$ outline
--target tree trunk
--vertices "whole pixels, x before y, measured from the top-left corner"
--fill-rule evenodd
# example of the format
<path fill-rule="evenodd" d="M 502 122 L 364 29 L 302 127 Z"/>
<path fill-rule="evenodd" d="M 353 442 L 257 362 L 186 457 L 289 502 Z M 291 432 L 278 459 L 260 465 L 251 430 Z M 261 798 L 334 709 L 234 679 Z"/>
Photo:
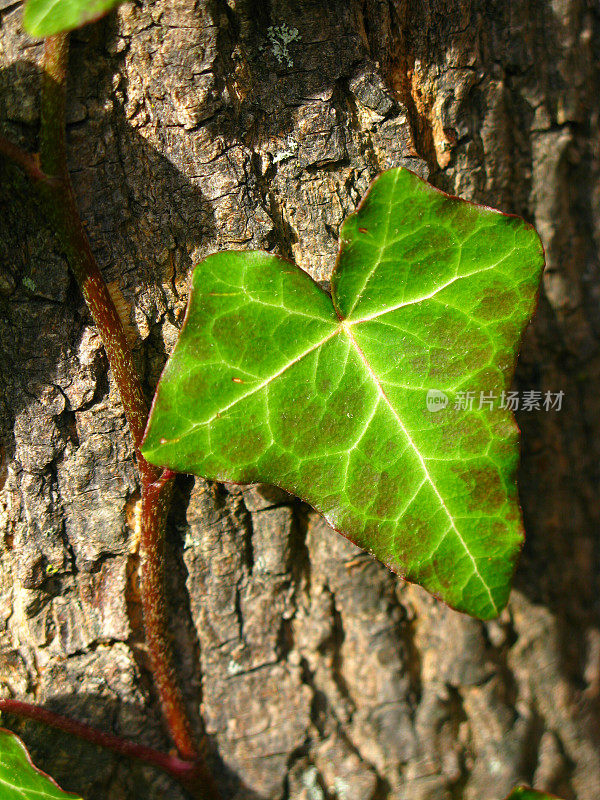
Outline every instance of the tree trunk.
<path fill-rule="evenodd" d="M 600 793 L 600 641 L 598 595 L 598 486 L 600 455 L 600 278 L 598 248 L 600 233 L 600 10 L 596 0 L 463 0 L 143 0 L 73 34 L 68 102 L 70 166 L 80 207 L 97 258 L 123 313 L 149 396 L 177 336 L 193 265 L 217 249 L 266 249 L 288 256 L 322 282 L 334 266 L 339 225 L 381 170 L 404 164 L 451 193 L 525 216 L 536 224 L 546 247 L 547 269 L 537 313 L 525 336 L 514 388 L 564 393 L 562 411 L 519 411 L 522 445 L 520 492 L 528 536 L 508 609 L 487 625 L 454 612 L 364 555 L 291 497 L 267 487 L 230 488 L 180 476 L 168 532 L 173 626 L 191 713 L 206 724 L 224 797 L 305 800 L 499 800 L 520 780 L 570 800 L 596 800 Z M 2 443 L 0 622 L 1 694 L 31 700 L 157 747 L 168 748 L 149 676 L 139 612 L 136 473 L 122 408 L 98 338 L 58 245 L 17 169 L 2 162 L 0 313 L 0 432 Z M 4 723 L 21 732 L 37 763 L 87 800 L 184 798 L 183 792 L 163 776 L 57 733 L 11 718 Z M 0 110 L 2 131 L 31 149 L 36 147 L 40 47 L 22 34 L 20 3 L 0 0 Z"/>

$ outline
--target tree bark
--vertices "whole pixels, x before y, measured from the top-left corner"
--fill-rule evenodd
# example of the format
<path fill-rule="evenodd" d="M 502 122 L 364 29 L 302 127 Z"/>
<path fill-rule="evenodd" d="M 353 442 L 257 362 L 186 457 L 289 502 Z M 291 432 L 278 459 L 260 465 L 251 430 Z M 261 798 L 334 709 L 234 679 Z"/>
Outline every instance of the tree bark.
<path fill-rule="evenodd" d="M 318 280 L 327 281 L 334 263 L 339 226 L 381 170 L 404 164 L 447 191 L 533 220 L 546 247 L 547 269 L 536 315 L 526 333 L 515 380 L 516 390 L 565 392 L 561 412 L 519 411 L 522 434 L 521 499 L 528 535 L 508 609 L 487 625 L 458 614 L 395 576 L 332 531 L 312 511 L 276 489 L 217 486 L 180 476 L 168 531 L 173 625 L 189 705 L 200 731 L 201 715 L 214 749 L 214 768 L 226 798 L 301 800 L 499 800 L 520 780 L 570 800 L 596 800 L 600 792 L 600 668 L 598 514 L 600 447 L 600 146 L 600 11 L 596 0 L 227 0 L 143 0 L 73 34 L 70 66 L 68 151 L 79 207 L 101 267 L 127 324 L 149 397 L 178 334 L 192 265 L 218 249 L 267 249 L 292 258 Z M 17 168 L 1 162 L 0 429 L 1 442 L 0 689 L 3 695 L 32 700 L 147 744 L 167 748 L 143 647 L 138 590 L 137 479 L 122 410 L 99 340 L 58 246 Z M 88 800 L 185 797 L 166 777 L 35 725 L 8 718 L 3 723 L 22 733 L 38 764 Z M 32 150 L 36 148 L 40 48 L 21 32 L 21 4 L 0 0 L 0 131 Z"/>

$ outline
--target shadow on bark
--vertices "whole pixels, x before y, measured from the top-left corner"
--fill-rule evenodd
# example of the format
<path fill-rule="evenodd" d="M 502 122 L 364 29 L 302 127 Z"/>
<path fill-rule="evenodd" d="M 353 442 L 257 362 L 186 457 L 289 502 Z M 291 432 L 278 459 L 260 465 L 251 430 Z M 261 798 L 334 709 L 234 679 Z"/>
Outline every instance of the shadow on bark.
<path fill-rule="evenodd" d="M 79 558 L 78 545 L 66 540 L 95 537 L 92 529 L 65 532 L 62 514 L 50 496 L 56 494 L 59 477 L 66 447 L 85 444 L 74 411 L 86 412 L 108 397 L 110 389 L 103 349 L 91 341 L 90 317 L 60 249 L 27 182 L 17 168 L 3 159 L 0 165 L 0 437 L 3 465 L 16 461 L 37 486 L 38 495 L 47 496 L 53 508 L 37 522 L 33 514 L 26 541 L 14 541 L 25 549 L 19 562 L 19 580 L 30 589 L 42 582 L 48 563 L 56 565 L 57 552 L 64 547 L 64 561 L 74 568 L 71 546 L 75 547 L 79 568 L 92 569 L 94 559 Z M 128 124 L 119 106 L 89 123 L 82 133 L 79 119 L 69 125 L 70 165 L 80 212 L 90 237 L 92 248 L 126 327 L 149 401 L 167 356 L 168 347 L 161 332 L 166 321 L 174 327 L 181 322 L 169 308 L 187 290 L 187 278 L 193 266 L 191 255 L 200 242 L 215 236 L 212 208 L 197 188 Z M 35 152 L 37 124 L 27 127 L 6 120 L 13 84 L 37 92 L 40 73 L 30 62 L 18 62 L 0 73 L 0 120 L 3 134 Z M 132 493 L 133 466 L 119 457 L 115 497 Z M 154 202 L 156 191 L 164 195 L 165 212 L 159 219 Z M 104 549 L 101 530 L 97 539 L 99 552 Z M 143 289 L 145 303 L 137 300 Z"/>

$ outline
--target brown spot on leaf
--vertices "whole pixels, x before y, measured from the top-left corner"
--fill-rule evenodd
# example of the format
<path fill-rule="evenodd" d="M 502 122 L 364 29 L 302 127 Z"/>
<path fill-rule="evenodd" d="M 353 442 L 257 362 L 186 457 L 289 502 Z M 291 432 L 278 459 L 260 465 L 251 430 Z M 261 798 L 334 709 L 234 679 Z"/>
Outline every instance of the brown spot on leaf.
<path fill-rule="evenodd" d="M 465 495 L 467 499 L 467 507 L 471 510 L 475 510 L 481 506 L 487 509 L 488 513 L 492 513 L 502 506 L 505 498 L 504 488 L 498 470 L 492 467 L 484 466 L 469 470 L 468 474 L 458 470 L 461 478 L 467 482 L 468 491 Z"/>

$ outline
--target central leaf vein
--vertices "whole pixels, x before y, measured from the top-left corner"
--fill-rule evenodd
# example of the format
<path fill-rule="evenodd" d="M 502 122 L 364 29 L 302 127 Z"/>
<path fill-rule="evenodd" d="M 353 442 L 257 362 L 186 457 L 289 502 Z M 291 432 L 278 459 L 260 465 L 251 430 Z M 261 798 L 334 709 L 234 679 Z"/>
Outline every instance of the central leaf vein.
<path fill-rule="evenodd" d="M 412 449 L 420 462 L 427 481 L 434 492 L 458 539 L 472 563 L 474 572 L 489 596 L 489 600 L 497 612 L 498 609 L 488 585 L 483 578 L 478 568 L 477 563 L 455 523 L 453 517 L 428 470 L 425 459 L 384 391 L 378 378 L 365 355 L 355 339 L 348 323 L 344 320 L 340 325 L 346 334 L 372 379 L 381 398 L 389 408 Z"/>

